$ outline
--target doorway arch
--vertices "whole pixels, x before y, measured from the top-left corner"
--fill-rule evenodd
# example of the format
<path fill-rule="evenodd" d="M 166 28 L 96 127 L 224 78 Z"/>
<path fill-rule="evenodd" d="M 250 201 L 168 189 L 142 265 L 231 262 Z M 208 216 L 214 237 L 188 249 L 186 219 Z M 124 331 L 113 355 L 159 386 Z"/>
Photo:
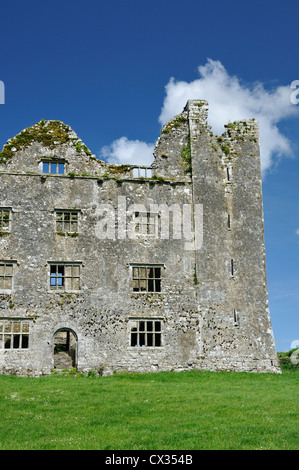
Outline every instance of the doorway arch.
<path fill-rule="evenodd" d="M 77 354 L 78 346 L 77 348 L 78 341 L 76 333 L 72 329 L 68 328 L 60 328 L 54 333 L 53 340 L 53 348 L 54 368 L 65 369 L 73 368 L 77 368 Z"/>

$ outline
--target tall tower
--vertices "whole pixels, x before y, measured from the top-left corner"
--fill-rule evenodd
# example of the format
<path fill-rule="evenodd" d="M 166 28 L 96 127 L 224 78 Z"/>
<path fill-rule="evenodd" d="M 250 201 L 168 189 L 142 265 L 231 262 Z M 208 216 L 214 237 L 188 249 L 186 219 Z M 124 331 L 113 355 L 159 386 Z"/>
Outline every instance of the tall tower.
<path fill-rule="evenodd" d="M 261 174 L 258 123 L 253 119 L 230 123 L 225 126 L 225 132 L 220 136 L 214 135 L 207 123 L 208 103 L 203 100 L 189 100 L 183 113 L 177 116 L 163 128 L 169 131 L 163 137 L 163 130 L 155 152 L 158 171 L 162 153 L 171 148 L 170 139 L 175 144 L 176 150 L 173 154 L 172 161 L 179 161 L 179 152 L 183 158 L 187 154 L 185 171 L 191 175 L 193 205 L 201 204 L 203 212 L 203 235 L 201 248 L 194 251 L 196 271 L 196 287 L 200 321 L 199 355 L 201 359 L 201 367 L 218 370 L 279 371 L 268 305 Z M 164 175 L 170 177 L 175 173 L 171 164 L 163 167 Z"/>

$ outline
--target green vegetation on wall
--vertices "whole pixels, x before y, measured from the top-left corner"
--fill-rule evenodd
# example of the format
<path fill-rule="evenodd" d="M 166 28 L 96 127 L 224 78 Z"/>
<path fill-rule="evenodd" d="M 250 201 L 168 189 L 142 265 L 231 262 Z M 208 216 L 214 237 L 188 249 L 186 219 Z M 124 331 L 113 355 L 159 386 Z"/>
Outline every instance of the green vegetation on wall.
<path fill-rule="evenodd" d="M 185 163 L 185 169 L 186 173 L 192 174 L 192 166 L 191 151 L 190 132 L 188 135 L 188 140 L 187 145 L 183 146 L 181 153 L 181 156 L 183 160 Z"/>
<path fill-rule="evenodd" d="M 162 130 L 162 134 L 166 134 L 171 132 L 175 129 L 181 126 L 182 123 L 186 123 L 188 121 L 186 117 L 180 115 L 178 116 L 177 116 L 168 122 L 166 125 Z"/>
<path fill-rule="evenodd" d="M 60 121 L 54 120 L 47 121 L 42 120 L 33 126 L 21 131 L 18 135 L 10 139 L 7 144 L 5 144 L 0 154 L 0 163 L 4 163 L 13 157 L 15 152 L 30 146 L 34 142 L 38 142 L 51 149 L 54 149 L 57 145 L 57 143 L 62 144 L 70 143 L 76 147 L 77 151 L 84 151 L 87 155 L 91 155 L 90 150 L 84 145 L 82 145 L 78 138 L 74 138 L 70 136 L 71 128 Z"/>

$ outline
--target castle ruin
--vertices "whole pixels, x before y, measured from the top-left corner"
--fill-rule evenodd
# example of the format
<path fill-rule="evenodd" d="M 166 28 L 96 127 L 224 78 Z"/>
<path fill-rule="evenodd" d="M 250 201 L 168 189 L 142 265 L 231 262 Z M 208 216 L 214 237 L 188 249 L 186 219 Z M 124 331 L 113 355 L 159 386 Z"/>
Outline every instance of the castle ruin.
<path fill-rule="evenodd" d="M 218 371 L 279 372 L 268 306 L 258 123 L 253 119 L 227 124 L 221 136 L 214 135 L 207 123 L 208 103 L 202 100 L 190 100 L 183 111 L 164 126 L 155 147 L 153 164 L 149 168 L 130 165 L 111 165 L 96 158 L 70 127 L 59 121 L 41 121 L 8 141 L 0 154 L 0 373 L 33 376 L 52 373 L 53 369 L 73 367 L 80 371 L 97 371 L 103 375 L 124 371 L 148 372 L 170 370 L 177 371 L 195 369 Z"/>

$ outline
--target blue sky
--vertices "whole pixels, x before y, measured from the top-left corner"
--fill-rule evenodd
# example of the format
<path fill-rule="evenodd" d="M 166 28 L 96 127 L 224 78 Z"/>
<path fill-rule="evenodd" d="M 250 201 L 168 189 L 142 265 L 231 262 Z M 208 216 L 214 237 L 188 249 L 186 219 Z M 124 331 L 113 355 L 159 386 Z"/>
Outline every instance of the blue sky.
<path fill-rule="evenodd" d="M 277 349 L 281 351 L 290 349 L 291 343 L 299 339 L 298 309 L 299 297 L 298 253 L 299 249 L 299 104 L 291 104 L 291 82 L 299 80 L 298 59 L 299 29 L 298 24 L 299 5 L 297 0 L 271 0 L 243 2 L 230 0 L 209 2 L 198 0 L 150 0 L 122 0 L 72 2 L 68 0 L 45 2 L 33 0 L 26 2 L 13 0 L 1 5 L 0 79 L 5 85 L 5 104 L 0 105 L 0 148 L 11 137 L 42 119 L 57 119 L 69 124 L 95 155 L 110 161 L 129 161 L 135 158 L 134 163 L 147 163 L 153 144 L 159 136 L 163 122 L 181 111 L 181 101 L 187 98 L 209 99 L 211 110 L 211 126 L 219 134 L 223 119 L 230 120 L 255 117 L 259 119 L 262 143 L 263 187 L 266 250 L 270 311 Z"/>

